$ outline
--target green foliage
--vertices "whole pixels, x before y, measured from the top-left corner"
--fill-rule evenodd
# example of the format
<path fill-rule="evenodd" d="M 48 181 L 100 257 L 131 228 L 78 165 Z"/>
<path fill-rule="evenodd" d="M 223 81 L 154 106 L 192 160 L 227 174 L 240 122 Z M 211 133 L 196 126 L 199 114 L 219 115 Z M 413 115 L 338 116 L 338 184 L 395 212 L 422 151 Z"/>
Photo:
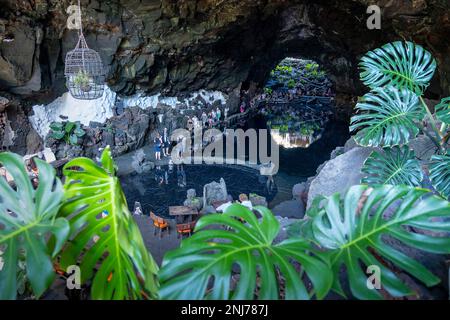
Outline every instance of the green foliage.
<path fill-rule="evenodd" d="M 267 88 L 276 88 L 281 87 L 285 89 L 293 89 L 297 87 L 304 87 L 309 82 L 314 82 L 323 79 L 325 76 L 325 72 L 319 69 L 319 65 L 314 62 L 307 62 L 303 60 L 286 58 L 271 71 L 269 80 L 267 84 Z"/>
<path fill-rule="evenodd" d="M 373 265 L 378 266 L 381 272 L 381 284 L 383 289 L 392 296 L 399 297 L 410 295 L 413 291 L 398 275 L 397 269 L 403 270 L 428 286 L 436 285 L 441 280 L 418 262 L 397 249 L 388 238 L 397 240 L 408 246 L 432 253 L 443 254 L 450 254 L 450 237 L 434 236 L 438 232 L 450 232 L 450 224 L 443 219 L 449 218 L 450 204 L 446 201 L 434 196 L 429 196 L 428 190 L 403 186 L 392 186 L 384 185 L 372 189 L 367 186 L 353 186 L 341 200 L 339 193 L 327 198 L 317 198 L 308 212 L 310 223 L 304 225 L 304 232 L 312 234 L 314 241 L 329 255 L 334 276 L 333 290 L 344 295 L 339 276 L 341 267 L 345 266 L 352 295 L 359 299 L 382 299 L 380 291 L 368 289 L 366 268 Z M 408 227 L 416 228 L 417 232 Z"/>
<path fill-rule="evenodd" d="M 411 42 L 396 42 L 387 44 L 368 53 L 360 61 L 361 79 L 366 85 L 372 89 L 389 86 L 394 86 L 400 89 L 407 89 L 419 95 L 423 93 L 428 86 L 434 74 L 436 67 L 436 62 L 430 53 L 421 47 Z"/>
<path fill-rule="evenodd" d="M 69 220 L 71 228 L 70 241 L 63 251 L 61 257 L 61 265 L 63 269 L 78 263 L 81 268 L 82 282 L 92 281 L 91 293 L 92 299 L 123 299 L 156 298 L 158 285 L 155 277 L 158 268 L 145 246 L 140 232 L 129 211 L 125 197 L 116 174 L 116 168 L 111 156 L 111 148 L 107 147 L 102 155 L 100 167 L 88 158 L 80 158 L 70 161 L 64 168 L 64 173 L 66 177 L 65 190 L 65 202 L 60 212 L 61 216 L 65 217 Z M 94 274 L 95 267 L 99 270 Z"/>
<path fill-rule="evenodd" d="M 288 230 L 289 238 L 279 244 L 272 243 L 279 231 L 279 223 L 268 209 L 257 207 L 263 219 L 259 222 L 252 212 L 240 205 L 233 205 L 222 215 L 215 214 L 203 217 L 199 220 L 195 234 L 190 238 L 183 241 L 180 248 L 166 254 L 160 274 L 161 286 L 160 294 L 163 299 L 275 299 L 282 297 L 281 291 L 285 289 L 286 299 L 309 299 L 313 291 L 318 298 L 324 298 L 331 289 L 345 297 L 342 285 L 342 267 L 345 266 L 351 294 L 358 299 L 382 299 L 380 291 L 371 289 L 367 286 L 368 276 L 365 269 L 369 266 L 380 267 L 382 289 L 393 297 L 401 297 L 413 294 L 413 290 L 398 274 L 398 270 L 405 271 L 429 287 L 439 283 L 440 279 L 417 261 L 398 249 L 399 241 L 412 248 L 438 254 L 450 254 L 450 238 L 440 235 L 450 231 L 449 217 L 450 203 L 430 194 L 428 190 L 406 186 L 381 185 L 373 188 L 363 185 L 351 187 L 342 199 L 339 194 L 316 198 L 307 214 L 307 219 L 296 224 Z M 297 262 L 314 285 L 314 291 L 305 290 L 303 274 L 292 268 L 293 261 Z M 276 269 L 284 280 L 284 285 L 277 276 Z M 239 272 L 238 276 L 233 278 L 232 271 Z"/>
<path fill-rule="evenodd" d="M 67 121 L 65 122 L 53 122 L 50 126 L 51 132 L 50 137 L 56 140 L 62 140 L 71 145 L 76 145 L 79 143 L 79 139 L 84 137 L 86 133 L 82 128 L 80 121 L 74 122 Z"/>
<path fill-rule="evenodd" d="M 430 167 L 430 178 L 434 187 L 444 198 L 448 199 L 450 196 L 450 152 L 446 155 L 434 155 L 431 160 Z"/>
<path fill-rule="evenodd" d="M 381 299 L 380 291 L 368 289 L 366 268 L 373 265 L 380 267 L 382 290 L 395 298 L 412 294 L 412 290 L 399 275 L 399 270 L 409 274 L 428 286 L 436 285 L 440 280 L 421 264 L 398 249 L 399 242 L 409 247 L 437 254 L 450 254 L 449 221 L 450 203 L 423 189 L 406 186 L 379 185 L 372 188 L 366 185 L 352 187 L 342 198 L 339 194 L 314 199 L 305 219 L 289 230 L 288 239 L 279 243 L 274 241 L 280 233 L 280 223 L 267 208 L 256 207 L 261 219 L 244 206 L 234 204 L 223 214 L 204 215 L 198 222 L 193 236 L 183 241 L 180 248 L 166 254 L 160 274 L 161 289 L 157 279 L 158 268 L 145 247 L 141 234 L 130 213 L 116 173 L 109 146 L 103 153 L 100 166 L 85 157 L 72 160 L 63 168 L 66 179 L 64 190 L 52 167 L 44 162 L 35 160 L 39 171 L 39 186 L 34 190 L 20 156 L 8 153 L 0 154 L 0 162 L 13 177 L 15 186 L 11 187 L 4 179 L 0 179 L 0 248 L 4 262 L 0 275 L 0 298 L 13 299 L 29 285 L 37 298 L 50 286 L 54 278 L 52 260 L 58 257 L 62 270 L 71 265 L 80 265 L 83 284 L 91 284 L 91 298 L 96 299 L 140 299 L 145 298 L 184 299 L 294 299 L 325 298 L 331 290 L 345 296 L 341 279 L 347 279 L 352 296 L 361 299 Z M 390 156 L 402 172 L 407 165 L 415 168 L 412 153 L 405 147 L 384 150 L 385 154 L 373 158 L 384 175 L 383 161 Z M 450 156 L 434 156 L 431 177 L 437 188 L 448 185 Z M 344 265 L 348 277 L 341 277 Z"/>
<path fill-rule="evenodd" d="M 271 95 L 273 93 L 273 89 L 268 87 L 265 87 L 264 89 L 265 93 Z"/>
<path fill-rule="evenodd" d="M 319 67 L 320 66 L 316 63 L 315 63 L 311 62 L 313 63 L 308 63 L 305 65 L 305 69 L 308 71 L 316 71 Z"/>
<path fill-rule="evenodd" d="M 414 151 L 409 149 L 406 145 L 402 147 L 385 148 L 382 153 L 375 151 L 368 157 L 363 166 L 362 171 L 365 175 L 361 182 L 365 184 L 373 185 L 382 184 L 420 186 L 423 179 L 423 175 L 419 161 L 415 157 Z"/>
<path fill-rule="evenodd" d="M 450 97 L 449 97 L 442 99 L 440 103 L 435 107 L 436 113 L 437 118 L 443 122 L 447 124 L 450 124 Z"/>
<path fill-rule="evenodd" d="M 55 277 L 52 260 L 60 250 L 67 238 L 70 228 L 66 219 L 56 217 L 63 198 L 63 189 L 60 181 L 55 175 L 55 170 L 48 164 L 38 159 L 35 160 L 39 173 L 39 184 L 37 188 L 33 188 L 31 181 L 21 157 L 11 153 L 1 153 L 0 158 L 0 163 L 12 176 L 14 180 L 14 187 L 9 185 L 5 179 L 0 178 L 0 248 L 3 253 L 4 264 L 0 272 L 0 299 L 15 299 L 18 290 L 22 292 L 25 281 L 29 281 L 31 290 L 39 298 L 52 283 Z M 55 240 L 52 248 L 48 248 L 46 240 L 48 234 L 52 234 Z"/>
<path fill-rule="evenodd" d="M 372 89 L 357 105 L 358 114 L 352 117 L 350 130 L 361 130 L 356 134 L 355 141 L 362 146 L 369 146 L 390 147 L 407 144 L 422 131 L 435 145 L 438 154 L 430 160 L 431 178 L 433 185 L 444 197 L 448 197 L 450 180 L 446 174 L 449 170 L 445 155 L 448 151 L 448 142 L 450 135 L 447 128 L 450 121 L 450 98 L 445 98 L 435 107 L 436 115 L 432 115 L 422 96 L 425 90 L 429 85 L 436 68 L 436 63 L 430 53 L 421 47 L 410 42 L 394 42 L 366 54 L 362 59 L 360 65 L 361 71 L 361 80 Z M 377 153 L 366 162 L 362 172 L 370 174 L 364 182 L 375 183 L 383 183 L 387 178 L 390 183 L 418 185 L 423 175 L 420 167 L 409 151 L 402 151 L 398 149 L 390 151 L 385 151 L 384 156 Z M 432 131 L 423 126 L 426 114 Z M 439 130 L 436 122 L 435 117 L 443 122 Z"/>
<path fill-rule="evenodd" d="M 413 93 L 405 89 L 399 90 L 393 87 L 376 88 L 364 96 L 360 102 L 356 106 L 358 113 L 351 118 L 351 122 L 350 131 L 359 130 L 356 135 L 355 139 L 358 144 L 365 146 L 393 146 L 408 143 L 409 139 L 416 137 L 419 132 L 416 121 L 422 120 L 424 113 L 419 103 L 418 97 Z"/>
<path fill-rule="evenodd" d="M 308 241 L 298 238 L 289 239 L 279 244 L 272 243 L 280 230 L 279 222 L 268 209 L 261 207 L 255 209 L 263 216 L 260 223 L 254 214 L 244 206 L 235 204 L 228 208 L 226 213 L 210 215 L 201 218 L 197 224 L 196 233 L 190 238 L 183 241 L 180 248 L 166 254 L 160 274 L 161 287 L 160 294 L 163 299 L 234 299 L 238 300 L 247 299 L 277 299 L 281 297 L 280 288 L 284 287 L 284 298 L 289 299 L 309 299 L 313 293 L 320 299 L 326 295 L 332 285 L 332 276 L 326 260 L 317 256 L 318 252 L 312 248 Z M 300 274 L 293 264 L 294 261 L 300 265 L 314 286 L 314 292 L 308 292 Z M 231 286 L 233 265 L 238 265 L 240 275 L 235 288 Z M 214 286 L 208 290 L 208 283 L 214 278 Z M 221 226 L 229 229 L 217 228 L 211 229 L 212 226 Z M 242 223 L 239 218 L 247 223 Z"/>
<path fill-rule="evenodd" d="M 295 80 L 294 79 L 290 79 L 287 83 L 288 88 L 293 89 L 291 88 L 295 88 L 296 84 Z"/>
<path fill-rule="evenodd" d="M 79 70 L 79 71 L 75 77 L 74 76 L 73 82 L 74 84 L 83 90 L 88 91 L 90 91 L 90 83 L 92 79 L 91 78 L 88 73 L 82 70 Z"/>

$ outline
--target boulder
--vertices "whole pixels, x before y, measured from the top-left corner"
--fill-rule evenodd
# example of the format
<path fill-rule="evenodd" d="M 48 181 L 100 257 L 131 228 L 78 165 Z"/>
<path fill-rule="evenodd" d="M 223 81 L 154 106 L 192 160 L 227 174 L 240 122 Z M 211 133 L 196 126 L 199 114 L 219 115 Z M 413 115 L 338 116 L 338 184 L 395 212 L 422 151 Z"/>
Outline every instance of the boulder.
<path fill-rule="evenodd" d="M 182 205 L 193 208 L 199 211 L 202 209 L 202 198 L 196 197 L 196 190 L 194 189 L 189 189 L 187 192 L 187 198 Z"/>
<path fill-rule="evenodd" d="M 221 177 L 220 182 L 213 182 L 205 185 L 203 191 L 203 208 L 210 206 L 213 202 L 218 201 L 226 201 L 228 198 L 228 194 L 226 184 L 223 178 L 222 179 Z"/>
<path fill-rule="evenodd" d="M 140 174 L 141 173 L 148 172 L 154 169 L 155 165 L 154 163 L 146 159 L 146 157 L 145 153 L 143 149 L 139 149 L 134 154 L 133 153 L 131 166 L 134 170 L 135 171 Z"/>
<path fill-rule="evenodd" d="M 187 199 L 190 200 L 191 200 L 196 197 L 196 190 L 194 189 L 191 189 L 187 190 Z"/>
<path fill-rule="evenodd" d="M 275 215 L 286 218 L 291 218 L 300 219 L 304 217 L 305 213 L 305 207 L 303 202 L 299 200 L 288 200 L 290 201 L 286 201 L 282 202 L 273 208 L 272 211 Z"/>
<path fill-rule="evenodd" d="M 254 206 L 262 206 L 267 207 L 268 205 L 266 198 L 262 196 L 252 193 L 250 193 L 249 196 L 249 200 L 252 204 Z"/>
<path fill-rule="evenodd" d="M 430 138 L 425 135 L 419 135 L 418 137 L 410 141 L 409 145 L 411 149 L 413 149 L 417 158 L 421 161 L 424 162 L 428 162 L 431 158 L 431 156 L 435 154 L 437 149 L 435 145 Z"/>
<path fill-rule="evenodd" d="M 292 191 L 292 195 L 294 200 L 303 200 L 307 192 L 308 187 L 307 184 L 308 183 L 303 182 L 293 186 Z"/>
<path fill-rule="evenodd" d="M 320 172 L 312 181 L 310 185 L 308 196 L 307 209 L 311 206 L 313 200 L 317 195 L 329 196 L 337 192 L 343 193 L 351 186 L 359 184 L 362 177 L 361 169 L 364 162 L 373 150 L 372 148 L 365 148 L 357 147 L 327 162 Z"/>

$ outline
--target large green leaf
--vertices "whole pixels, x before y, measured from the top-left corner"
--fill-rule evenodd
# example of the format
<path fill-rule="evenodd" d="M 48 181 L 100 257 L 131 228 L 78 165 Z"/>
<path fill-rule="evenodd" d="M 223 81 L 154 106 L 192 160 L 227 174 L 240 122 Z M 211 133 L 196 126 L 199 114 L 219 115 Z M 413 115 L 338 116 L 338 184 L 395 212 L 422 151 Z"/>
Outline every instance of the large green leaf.
<path fill-rule="evenodd" d="M 362 172 L 366 176 L 362 179 L 362 183 L 372 185 L 390 184 L 395 185 L 401 185 L 420 186 L 423 179 L 423 174 L 420 163 L 415 157 L 414 151 L 409 149 L 408 146 L 399 147 L 397 146 L 393 148 L 385 148 L 382 153 L 375 151 L 367 158 L 362 168 Z"/>
<path fill-rule="evenodd" d="M 61 258 L 61 264 L 62 268 L 79 263 L 81 268 L 82 282 L 92 280 L 91 294 L 93 299 L 123 299 L 156 298 L 158 285 L 156 280 L 157 266 L 145 246 L 139 230 L 129 211 L 119 180 L 115 175 L 116 171 L 109 147 L 103 153 L 101 160 L 101 167 L 88 158 L 79 158 L 69 162 L 64 168 L 64 174 L 67 179 L 65 185 L 65 197 L 67 201 L 61 209 L 61 214 L 69 219 L 71 227 L 71 235 L 69 244 L 64 248 Z M 99 270 L 94 274 L 94 268 Z"/>
<path fill-rule="evenodd" d="M 14 179 L 14 187 L 10 186 L 4 178 L 0 177 L 0 247 L 4 264 L 0 272 L 0 299 L 15 299 L 18 287 L 17 276 L 20 260 L 25 260 L 26 276 L 29 281 L 34 294 L 38 297 L 50 286 L 54 279 L 55 275 L 51 258 L 58 253 L 67 238 L 70 228 L 66 218 L 56 218 L 63 196 L 63 189 L 60 181 L 55 175 L 55 170 L 48 164 L 38 159 L 35 160 L 39 173 L 39 183 L 37 189 L 33 188 L 21 157 L 11 153 L 1 153 L 0 158 L 0 163 Z M 53 234 L 56 240 L 54 248 L 51 253 L 47 246 L 46 239 L 48 234 Z"/>
<path fill-rule="evenodd" d="M 407 89 L 419 95 L 423 93 L 428 86 L 434 74 L 436 67 L 436 63 L 431 54 L 420 46 L 410 42 L 401 42 L 399 41 L 387 44 L 382 47 L 369 52 L 361 59 L 360 66 L 361 72 L 360 76 L 363 83 L 373 89 L 379 87 L 394 86 L 400 89 Z"/>
<path fill-rule="evenodd" d="M 70 121 L 65 123 L 65 129 L 66 133 L 70 134 L 75 128 L 76 127 L 76 123 L 72 122 L 71 123 Z"/>
<path fill-rule="evenodd" d="M 408 143 L 409 139 L 416 137 L 419 132 L 419 128 L 415 122 L 422 120 L 424 116 L 424 112 L 419 103 L 419 98 L 413 93 L 405 89 L 398 90 L 392 86 L 387 88 L 377 88 L 363 97 L 361 102 L 356 105 L 358 113 L 351 118 L 350 131 L 360 130 L 355 137 L 355 141 L 362 146 L 391 146 L 404 144 Z"/>
<path fill-rule="evenodd" d="M 315 296 L 322 299 L 331 288 L 332 278 L 327 261 L 318 258 L 308 242 L 299 238 L 289 239 L 277 244 L 272 243 L 280 230 L 279 222 L 268 209 L 261 207 L 254 208 L 263 216 L 261 222 L 256 218 L 255 214 L 243 206 L 236 204 L 229 207 L 224 215 L 215 214 L 202 217 L 197 224 L 196 233 L 190 238 L 183 241 L 180 248 L 166 254 L 160 274 L 161 287 L 160 294 L 163 299 L 244 299 L 280 299 L 280 289 L 284 287 L 284 298 L 289 299 L 309 299 L 311 294 L 306 288 L 301 275 L 304 271 L 313 284 Z M 231 286 L 233 266 L 240 271 L 235 289 Z M 303 272 L 299 273 L 295 266 L 300 266 Z M 280 284 L 282 276 L 284 284 Z M 225 230 L 219 226 L 226 226 Z M 239 218 L 247 223 L 242 223 Z"/>
<path fill-rule="evenodd" d="M 56 140 L 60 140 L 64 138 L 65 137 L 65 133 L 64 132 L 54 131 L 50 134 L 50 136 L 51 138 Z"/>
<path fill-rule="evenodd" d="M 409 295 L 413 292 L 401 279 L 395 270 L 400 269 L 405 271 L 428 286 L 436 285 L 441 280 L 418 262 L 388 243 L 385 239 L 390 238 L 397 239 L 406 246 L 438 254 L 450 254 L 450 237 L 435 235 L 444 232 L 450 232 L 450 222 L 445 218 L 450 218 L 450 203 L 436 196 L 430 196 L 429 190 L 404 186 L 392 186 L 386 185 L 373 188 L 364 185 L 351 187 L 343 199 L 337 194 L 313 203 L 314 208 L 308 212 L 312 219 L 311 226 L 315 241 L 323 248 L 328 250 L 335 276 L 333 289 L 343 295 L 343 291 L 338 275 L 343 265 L 345 267 L 352 295 L 360 299 L 380 299 L 381 295 L 378 290 L 370 289 L 367 285 L 366 267 L 377 266 L 381 273 L 381 285 L 384 290 L 394 297 Z"/>
<path fill-rule="evenodd" d="M 60 122 L 52 122 L 49 127 L 53 131 L 64 131 L 64 124 Z"/>
<path fill-rule="evenodd" d="M 430 178 L 435 189 L 444 197 L 448 199 L 450 196 L 450 152 L 445 155 L 434 155 L 431 160 L 430 167 Z"/>
<path fill-rule="evenodd" d="M 440 103 L 435 107 L 436 115 L 438 118 L 438 119 L 447 124 L 450 124 L 450 97 L 449 97 L 442 99 Z"/>

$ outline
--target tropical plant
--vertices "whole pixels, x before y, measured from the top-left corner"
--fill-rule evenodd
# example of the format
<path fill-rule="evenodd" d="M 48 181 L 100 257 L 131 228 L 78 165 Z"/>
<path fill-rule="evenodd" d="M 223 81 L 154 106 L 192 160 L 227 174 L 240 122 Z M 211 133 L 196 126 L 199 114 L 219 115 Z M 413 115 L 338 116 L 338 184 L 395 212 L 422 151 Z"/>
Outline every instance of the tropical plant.
<path fill-rule="evenodd" d="M 414 151 L 409 149 L 407 145 L 402 147 L 385 148 L 382 153 L 375 151 L 367 158 L 363 166 L 362 171 L 366 176 L 362 179 L 362 183 L 371 185 L 380 184 L 378 185 L 386 184 L 399 185 L 401 184 L 413 186 L 420 186 L 423 179 L 423 175 L 419 161 L 415 157 Z"/>
<path fill-rule="evenodd" d="M 442 99 L 440 103 L 435 107 L 436 111 L 436 114 L 437 118 L 447 125 L 450 124 L 450 97 L 449 97 Z"/>
<path fill-rule="evenodd" d="M 430 178 L 434 187 L 443 197 L 448 198 L 450 197 L 450 152 L 446 155 L 434 155 L 431 160 L 430 167 Z"/>
<path fill-rule="evenodd" d="M 91 90 L 91 86 L 90 84 L 92 79 L 88 73 L 82 70 L 79 70 L 79 71 L 76 75 L 73 80 L 73 83 L 83 91 L 87 91 L 86 92 Z"/>
<path fill-rule="evenodd" d="M 361 70 L 361 79 L 363 83 L 372 89 L 393 86 L 399 89 L 407 89 L 421 96 L 429 84 L 434 74 L 436 67 L 436 62 L 430 53 L 419 46 L 411 42 L 395 42 L 384 45 L 383 47 L 367 53 L 361 60 L 360 66 Z"/>
<path fill-rule="evenodd" d="M 82 125 L 79 121 L 75 122 L 66 121 L 64 122 L 54 122 L 50 124 L 51 134 L 50 132 L 50 137 L 56 140 L 60 140 L 65 141 L 66 144 L 76 145 L 79 143 L 79 139 L 83 138 L 85 136 L 86 132 L 82 129 Z"/>
<path fill-rule="evenodd" d="M 21 157 L 8 153 L 0 154 L 0 162 L 13 177 L 13 185 L 8 184 L 5 179 L 0 179 L 0 252 L 4 264 L 0 268 L 0 297 L 12 299 L 28 285 L 37 298 L 50 286 L 54 277 L 53 262 L 64 270 L 70 265 L 80 265 L 83 284 L 90 282 L 92 299 L 204 299 L 294 299 L 325 298 L 331 289 L 345 296 L 341 280 L 347 279 L 352 296 L 362 299 L 382 298 L 380 291 L 368 289 L 366 267 L 374 265 L 381 269 L 383 294 L 398 297 L 412 294 L 411 290 L 398 274 L 398 270 L 403 270 L 428 286 L 436 285 L 440 280 L 422 265 L 398 249 L 398 243 L 433 253 L 450 253 L 449 223 L 450 203 L 430 194 L 428 190 L 403 186 L 382 185 L 371 188 L 366 185 L 352 187 L 341 200 L 340 194 L 315 199 L 304 220 L 288 233 L 288 239 L 281 242 L 275 240 L 280 232 L 280 223 L 267 208 L 255 207 L 261 218 L 245 207 L 236 204 L 229 207 L 225 213 L 205 216 L 198 221 L 194 235 L 183 241 L 180 248 L 166 254 L 158 281 L 157 276 L 158 268 L 143 244 L 142 237 L 130 213 L 118 179 L 115 175 L 116 169 L 108 146 L 101 157 L 101 166 L 86 158 L 78 158 L 68 163 L 64 168 L 66 179 L 64 190 L 52 167 L 39 160 L 35 160 L 39 171 L 39 185 L 33 189 Z M 342 278 L 341 266 L 346 266 L 346 277 Z"/>
<path fill-rule="evenodd" d="M 64 270 L 73 265 L 80 265 L 83 284 L 89 281 L 92 299 L 157 299 L 158 282 L 156 276 L 158 267 L 144 245 L 141 234 L 129 211 L 118 179 L 115 175 L 115 166 L 108 146 L 103 153 L 101 160 L 103 166 L 96 165 L 91 159 L 79 158 L 68 163 L 64 170 L 66 181 L 64 189 L 52 166 L 38 159 L 35 160 L 39 174 L 37 188 L 33 186 L 21 157 L 10 153 L 0 153 L 0 164 L 12 177 L 12 182 L 8 183 L 6 179 L 0 178 L 0 299 L 15 299 L 18 293 L 24 293 L 28 287 L 37 299 L 50 287 L 56 275 L 54 265 L 60 270 Z"/>
<path fill-rule="evenodd" d="M 443 254 L 450 254 L 450 238 L 446 235 L 439 237 L 439 233 L 450 233 L 449 215 L 450 211 L 450 203 L 435 196 L 430 196 L 428 190 L 403 186 L 395 186 L 383 185 L 372 189 L 367 186 L 352 186 L 342 200 L 338 193 L 328 197 L 319 197 L 315 199 L 311 208 L 307 213 L 308 219 L 302 226 L 302 234 L 310 235 L 312 241 L 320 246 L 324 255 L 329 257 L 334 276 L 333 291 L 345 296 L 339 276 L 341 267 L 345 266 L 350 289 L 353 296 L 359 299 L 382 299 L 380 290 L 373 290 L 368 287 L 366 268 L 377 265 L 381 273 L 382 288 L 389 296 L 400 297 L 412 294 L 412 290 L 399 276 L 397 270 L 403 270 L 428 286 L 433 286 L 440 282 L 439 278 L 398 248 L 400 244 L 432 253 Z"/>
<path fill-rule="evenodd" d="M 60 211 L 60 216 L 67 218 L 70 223 L 71 231 L 68 245 L 62 251 L 60 263 L 64 270 L 71 265 L 79 264 L 82 272 L 82 282 L 92 281 L 91 295 L 93 299 L 121 299 L 156 298 L 158 285 L 156 275 L 158 268 L 145 246 L 140 232 L 129 211 L 127 203 L 116 174 L 116 168 L 108 146 L 102 154 L 100 167 L 91 159 L 79 158 L 69 162 L 64 168 L 64 173 L 66 177 L 65 190 L 65 202 Z M 98 271 L 94 274 L 96 267 Z"/>
<path fill-rule="evenodd" d="M 30 285 L 32 291 L 36 297 L 40 297 L 52 283 L 55 277 L 52 260 L 58 253 L 68 237 L 70 229 L 69 224 L 66 219 L 57 216 L 63 197 L 63 189 L 60 180 L 56 177 L 55 170 L 48 164 L 38 159 L 34 160 L 39 172 L 38 178 L 39 182 L 37 189 L 33 187 L 22 159 L 20 156 L 10 153 L 1 153 L 0 158 L 0 163 L 11 175 L 14 181 L 11 185 L 4 179 L 0 178 L 0 248 L 2 252 L 3 266 L 0 272 L 0 299 L 15 299 L 19 289 L 25 285 L 25 279 Z M 48 234 L 54 235 L 54 241 L 51 250 L 48 248 L 46 239 Z"/>
<path fill-rule="evenodd" d="M 263 216 L 261 222 L 256 218 L 255 214 L 244 206 L 235 204 L 228 208 L 223 215 L 216 214 L 202 217 L 197 224 L 195 233 L 191 238 L 184 240 L 180 248 L 169 253 L 165 256 L 160 275 L 161 287 L 160 294 L 163 299 L 259 299 L 278 299 L 282 296 L 286 299 L 308 299 L 313 295 L 320 299 L 328 293 L 332 283 L 332 275 L 325 259 L 320 258 L 317 251 L 304 239 L 292 238 L 275 245 L 274 241 L 280 230 L 280 224 L 268 209 L 261 207 L 254 208 Z M 315 289 L 309 293 L 302 278 L 301 273 L 305 273 Z M 230 285 L 233 280 L 232 272 L 234 267 L 239 269 L 239 278 L 234 286 Z M 209 288 L 210 281 L 214 281 L 213 287 Z M 224 226 L 230 230 L 223 230 Z"/>
<path fill-rule="evenodd" d="M 424 114 L 419 102 L 418 97 L 413 93 L 404 89 L 400 91 L 393 86 L 388 88 L 376 88 L 372 91 L 363 97 L 361 102 L 357 104 L 356 108 L 360 113 L 352 117 L 351 131 L 359 130 L 355 137 L 355 141 L 364 146 L 391 146 L 406 144 L 411 138 L 415 138 L 419 132 L 419 128 L 415 125 L 415 121 L 422 120 Z"/>
<path fill-rule="evenodd" d="M 354 140 L 362 146 L 381 147 L 390 147 L 406 145 L 420 133 L 425 134 L 434 144 L 436 148 L 436 156 L 423 164 L 432 166 L 434 172 L 438 169 L 441 179 L 436 183 L 437 175 L 433 175 L 434 185 L 441 194 L 448 197 L 448 192 L 444 192 L 450 187 L 442 184 L 447 182 L 444 177 L 450 176 L 450 166 L 444 164 L 449 147 L 448 143 L 450 135 L 448 128 L 450 116 L 449 106 L 450 98 L 445 98 L 435 107 L 436 115 L 432 114 L 423 97 L 424 92 L 429 85 L 436 69 L 436 62 L 430 53 L 420 46 L 410 42 L 393 42 L 366 54 L 361 60 L 361 80 L 371 89 L 371 93 L 366 94 L 356 106 L 358 113 L 352 117 L 350 129 L 357 132 Z M 390 181 L 397 184 L 416 184 L 421 176 L 418 172 L 418 163 L 413 161 L 406 161 L 396 175 L 397 179 Z M 399 157 L 383 157 L 384 168 L 398 168 Z M 376 172 L 379 161 L 370 161 L 365 164 L 364 172 Z M 374 180 L 367 177 L 363 181 L 370 183 L 379 182 L 379 178 Z M 430 127 L 422 125 L 426 120 Z M 386 154 L 399 154 L 394 151 Z M 403 178 L 398 180 L 400 172 Z M 438 127 L 438 121 L 443 122 Z"/>

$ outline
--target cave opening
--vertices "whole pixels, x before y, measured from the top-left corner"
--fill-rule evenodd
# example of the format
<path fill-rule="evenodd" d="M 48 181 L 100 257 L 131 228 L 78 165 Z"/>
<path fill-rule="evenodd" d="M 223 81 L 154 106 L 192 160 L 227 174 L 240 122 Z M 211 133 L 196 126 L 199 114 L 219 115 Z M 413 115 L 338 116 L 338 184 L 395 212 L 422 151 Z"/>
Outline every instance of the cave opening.
<path fill-rule="evenodd" d="M 334 90 L 335 84 L 323 66 L 314 60 L 294 57 L 284 57 L 269 71 L 260 94 L 253 98 L 250 104 L 257 104 L 258 112 L 247 120 L 244 129 L 267 129 L 270 133 L 268 145 L 275 143 L 279 146 L 279 170 L 273 181 L 277 188 L 276 195 L 271 199 L 270 206 L 275 206 L 291 198 L 292 187 L 300 181 L 305 181 L 308 177 L 313 176 L 320 165 L 329 159 L 332 151 L 338 147 L 342 147 L 350 137 L 347 120 L 336 117 L 335 94 Z"/>

